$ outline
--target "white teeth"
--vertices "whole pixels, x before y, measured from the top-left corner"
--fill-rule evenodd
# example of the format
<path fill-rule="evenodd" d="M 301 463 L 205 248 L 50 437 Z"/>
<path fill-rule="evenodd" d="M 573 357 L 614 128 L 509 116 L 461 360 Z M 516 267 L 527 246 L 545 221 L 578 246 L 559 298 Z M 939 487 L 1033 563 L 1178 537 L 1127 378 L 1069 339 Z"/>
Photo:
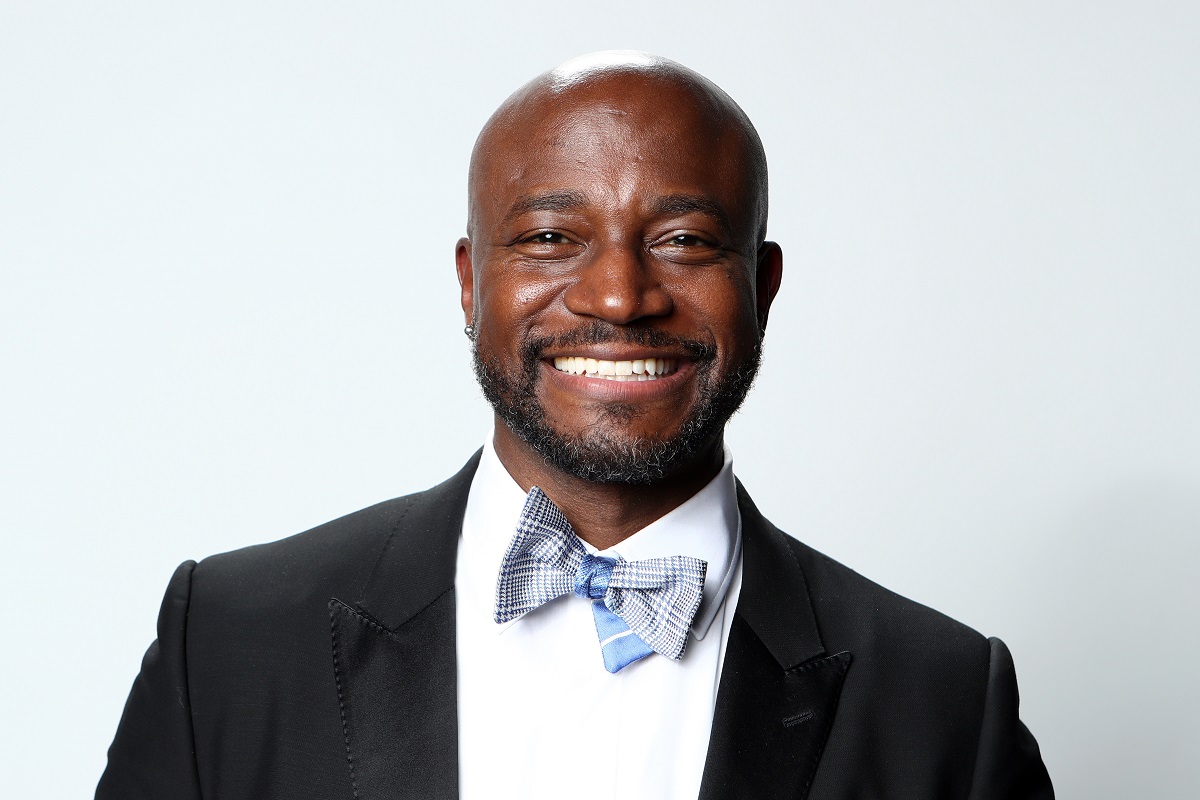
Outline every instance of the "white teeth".
<path fill-rule="evenodd" d="M 580 357 L 555 357 L 553 362 L 556 369 L 566 373 L 610 380 L 625 381 L 636 381 L 655 380 L 659 377 L 675 372 L 677 367 L 675 360 L 671 359 L 653 358 L 617 361 Z"/>

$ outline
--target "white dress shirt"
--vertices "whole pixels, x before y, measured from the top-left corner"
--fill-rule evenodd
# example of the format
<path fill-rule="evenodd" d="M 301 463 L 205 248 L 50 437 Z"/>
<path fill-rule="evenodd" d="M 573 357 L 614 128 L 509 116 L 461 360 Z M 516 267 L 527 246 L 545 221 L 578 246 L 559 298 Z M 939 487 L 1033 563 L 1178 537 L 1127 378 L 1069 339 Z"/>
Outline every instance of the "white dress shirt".
<path fill-rule="evenodd" d="M 460 796 L 466 800 L 589 798 L 696 798 L 700 787 L 725 646 L 740 587 L 741 537 L 732 462 L 728 449 L 719 475 L 682 505 L 602 554 L 633 560 L 674 555 L 702 558 L 708 563 L 703 594 L 684 655 L 678 662 L 655 653 L 613 674 L 604 669 L 590 601 L 567 594 L 503 626 L 494 622 L 495 587 L 501 561 L 513 535 L 527 496 L 500 463 L 489 438 L 469 494 L 457 558 L 456 587 Z"/>

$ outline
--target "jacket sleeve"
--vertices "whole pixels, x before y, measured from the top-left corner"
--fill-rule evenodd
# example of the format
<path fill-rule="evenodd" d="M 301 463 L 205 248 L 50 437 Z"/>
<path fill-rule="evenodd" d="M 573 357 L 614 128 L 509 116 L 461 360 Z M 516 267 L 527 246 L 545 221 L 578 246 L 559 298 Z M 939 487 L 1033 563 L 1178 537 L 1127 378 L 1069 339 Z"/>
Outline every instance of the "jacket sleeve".
<path fill-rule="evenodd" d="M 974 773 L 969 796 L 970 800 L 1053 800 L 1054 795 L 1049 776 L 1041 758 L 1038 744 L 1019 718 L 1019 699 L 1013 661 L 1005 644 L 997 638 L 991 638 L 988 684 Z"/>
<path fill-rule="evenodd" d="M 197 563 L 188 560 L 176 570 L 167 589 L 157 622 L 157 638 L 148 649 L 125 706 L 116 734 L 108 752 L 108 762 L 96 792 L 96 800 L 137 800 L 154 798 L 164 800 L 199 800 L 201 796 L 196 765 L 186 660 L 186 637 L 192 573 Z"/>

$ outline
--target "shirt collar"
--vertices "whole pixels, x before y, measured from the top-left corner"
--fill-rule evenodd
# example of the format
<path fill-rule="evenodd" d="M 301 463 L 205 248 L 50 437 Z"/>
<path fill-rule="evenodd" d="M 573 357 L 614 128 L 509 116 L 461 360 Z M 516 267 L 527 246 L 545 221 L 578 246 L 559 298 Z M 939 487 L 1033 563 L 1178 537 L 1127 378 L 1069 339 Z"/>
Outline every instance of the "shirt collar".
<path fill-rule="evenodd" d="M 725 447 L 722 469 L 708 484 L 681 505 L 613 547 L 601 552 L 582 541 L 589 552 L 635 560 L 676 555 L 685 555 L 703 559 L 707 567 L 701 602 L 692 624 L 692 631 L 698 640 L 704 638 L 728 590 L 741 549 L 741 525 L 730 451 Z M 464 578 L 494 587 L 500 564 L 514 533 L 527 496 L 498 459 L 489 435 L 471 487 L 465 514 L 462 546 L 479 555 Z"/>

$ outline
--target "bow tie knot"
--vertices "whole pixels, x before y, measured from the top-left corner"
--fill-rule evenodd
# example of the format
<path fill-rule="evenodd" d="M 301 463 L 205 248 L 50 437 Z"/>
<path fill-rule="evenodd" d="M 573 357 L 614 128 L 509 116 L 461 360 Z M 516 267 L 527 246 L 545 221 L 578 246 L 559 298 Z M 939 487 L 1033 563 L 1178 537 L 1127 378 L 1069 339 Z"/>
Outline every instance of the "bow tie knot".
<path fill-rule="evenodd" d="M 677 661 L 683 653 L 691 623 L 700 603 L 707 562 L 687 555 L 632 561 L 589 554 L 562 513 L 537 486 L 529 492 L 515 535 L 502 562 L 496 590 L 495 621 L 501 623 L 515 619 L 551 600 L 569 593 L 591 601 L 606 668 L 613 672 L 654 651 Z"/>
<path fill-rule="evenodd" d="M 616 561 L 614 559 L 586 554 L 575 575 L 573 590 L 575 595 L 585 599 L 603 599 L 607 592 Z"/>

